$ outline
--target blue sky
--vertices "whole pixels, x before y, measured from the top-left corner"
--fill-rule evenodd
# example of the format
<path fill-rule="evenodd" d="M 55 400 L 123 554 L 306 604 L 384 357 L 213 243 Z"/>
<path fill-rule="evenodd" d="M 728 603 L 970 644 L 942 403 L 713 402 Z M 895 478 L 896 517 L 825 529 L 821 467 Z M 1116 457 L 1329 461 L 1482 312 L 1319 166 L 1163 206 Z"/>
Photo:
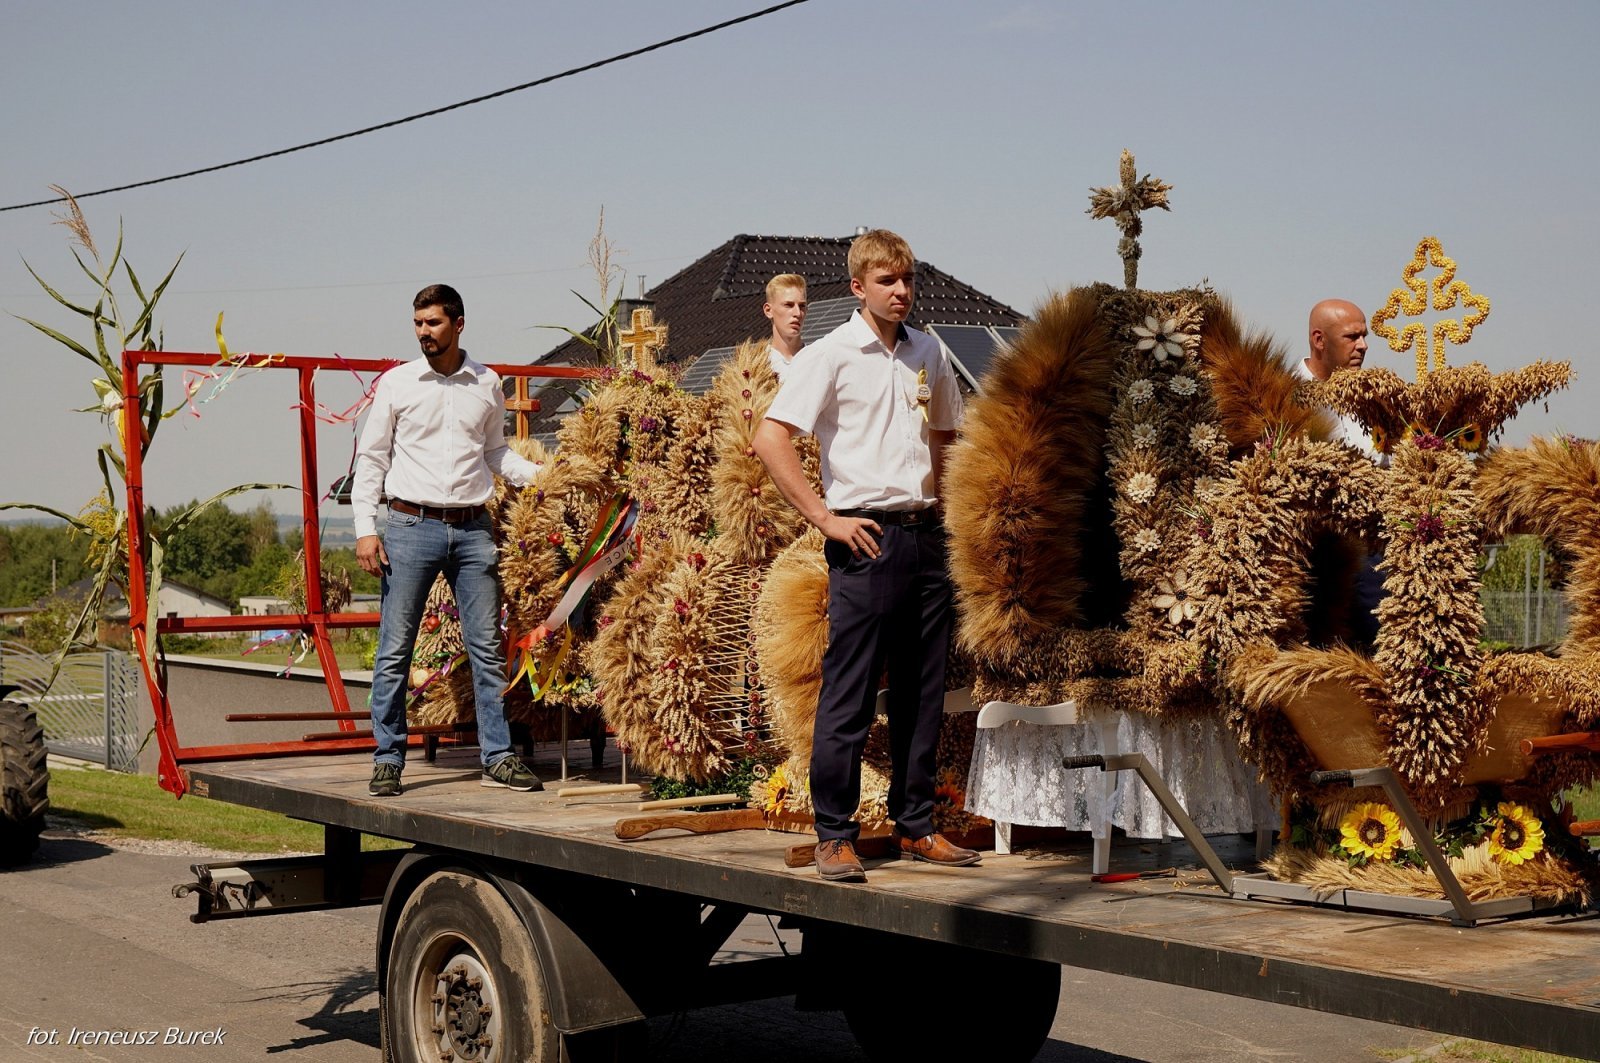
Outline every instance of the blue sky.
<path fill-rule="evenodd" d="M 925 260 L 1026 311 L 1055 289 L 1120 277 L 1115 228 L 1084 215 L 1089 187 L 1114 181 L 1121 148 L 1173 186 L 1173 213 L 1147 216 L 1141 284 L 1152 289 L 1211 282 L 1245 318 L 1301 353 L 1308 306 L 1327 295 L 1379 306 L 1422 235 L 1435 234 L 1494 311 L 1462 355 L 1504 369 L 1543 356 L 1573 360 L 1575 387 L 1512 422 L 1507 442 L 1548 431 L 1600 432 L 1600 375 L 1589 370 L 1600 211 L 1588 187 L 1600 167 L 1595 120 L 1600 4 L 1097 3 L 814 0 L 797 8 L 612 67 L 385 132 L 221 173 L 83 201 L 100 243 L 110 246 L 120 217 L 130 258 L 147 280 L 187 253 L 160 316 L 169 350 L 211 351 L 218 311 L 232 350 L 412 358 L 409 296 L 429 281 L 454 282 L 467 299 L 467 348 L 483 361 L 528 361 L 560 339 L 538 323 L 589 324 L 572 288 L 594 295 L 583 257 L 601 205 L 630 277 L 654 284 L 736 233 L 847 235 L 859 224 L 895 228 Z M 0 90 L 7 101 L 0 206 L 43 198 L 52 182 L 80 192 L 232 160 L 490 92 L 756 9 L 760 0 L 588 0 L 584 3 L 200 2 L 12 4 Z M 0 497 L 75 510 L 96 492 L 97 419 L 70 411 L 93 401 L 90 366 L 10 316 L 22 314 L 71 332 L 77 322 L 39 294 L 22 260 L 69 292 L 84 293 L 50 207 L 0 213 L 0 347 L 12 372 L 0 395 Z M 166 422 L 152 451 L 149 501 L 162 507 L 248 480 L 294 480 L 298 466 L 288 374 L 241 376 L 200 413 Z M 325 487 L 348 462 L 351 430 L 332 426 L 320 435 Z M 1409 359 L 1378 345 L 1367 361 L 1408 372 Z M 342 408 L 355 390 L 330 378 L 323 401 Z"/>

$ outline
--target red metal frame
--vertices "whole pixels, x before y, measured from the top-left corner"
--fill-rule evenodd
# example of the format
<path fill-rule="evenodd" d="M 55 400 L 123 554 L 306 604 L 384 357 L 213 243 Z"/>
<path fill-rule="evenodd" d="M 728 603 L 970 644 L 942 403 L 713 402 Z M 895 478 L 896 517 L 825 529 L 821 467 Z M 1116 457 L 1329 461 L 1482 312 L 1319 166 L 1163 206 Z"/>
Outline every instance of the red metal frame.
<path fill-rule="evenodd" d="M 368 719 L 367 713 L 352 711 L 329 637 L 330 629 L 377 626 L 379 613 L 328 614 L 322 597 L 317 476 L 315 376 L 320 369 L 380 373 L 401 363 L 391 360 L 249 354 L 225 360 L 212 353 L 123 351 L 124 445 L 129 552 L 129 626 L 154 711 L 159 751 L 159 778 L 161 786 L 179 797 L 187 790 L 187 778 L 180 765 L 191 762 L 372 749 L 372 739 L 356 737 L 346 740 L 260 742 L 186 747 L 179 742 L 162 668 L 150 669 L 146 556 L 149 536 L 145 515 L 139 369 L 143 366 L 233 367 L 294 370 L 297 374 L 306 593 L 306 612 L 290 614 L 192 618 L 157 618 L 156 633 L 295 629 L 311 634 L 340 731 L 357 731 L 356 723 Z M 502 377 L 557 378 L 594 378 L 600 371 L 586 368 L 492 365 Z"/>

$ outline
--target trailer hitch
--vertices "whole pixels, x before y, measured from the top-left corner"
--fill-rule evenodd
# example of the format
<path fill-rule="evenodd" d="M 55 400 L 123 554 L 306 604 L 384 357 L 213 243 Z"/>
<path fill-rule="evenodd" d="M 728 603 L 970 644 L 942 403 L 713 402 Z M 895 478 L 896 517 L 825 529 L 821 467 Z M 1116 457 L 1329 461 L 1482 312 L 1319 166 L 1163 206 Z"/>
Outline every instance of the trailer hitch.
<path fill-rule="evenodd" d="M 217 879 L 213 877 L 211 865 L 197 864 L 190 867 L 197 881 L 172 886 L 172 895 L 179 900 L 194 894 L 198 901 L 197 921 L 203 921 L 214 913 L 221 911 L 252 911 L 267 894 L 265 886 L 256 880 Z"/>

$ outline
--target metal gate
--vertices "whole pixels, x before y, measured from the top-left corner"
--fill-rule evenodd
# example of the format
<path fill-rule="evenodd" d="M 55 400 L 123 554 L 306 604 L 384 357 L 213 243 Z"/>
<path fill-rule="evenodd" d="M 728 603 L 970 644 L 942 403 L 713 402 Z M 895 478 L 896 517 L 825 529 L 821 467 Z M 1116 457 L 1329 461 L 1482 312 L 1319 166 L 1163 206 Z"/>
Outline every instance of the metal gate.
<path fill-rule="evenodd" d="M 136 772 L 139 748 L 137 705 L 139 674 L 130 652 L 90 649 L 68 655 L 54 683 L 45 691 L 55 656 L 36 652 L 19 643 L 0 640 L 0 683 L 14 684 L 22 688 L 10 698 L 32 705 L 45 732 L 48 751 L 100 764 L 111 770 Z"/>

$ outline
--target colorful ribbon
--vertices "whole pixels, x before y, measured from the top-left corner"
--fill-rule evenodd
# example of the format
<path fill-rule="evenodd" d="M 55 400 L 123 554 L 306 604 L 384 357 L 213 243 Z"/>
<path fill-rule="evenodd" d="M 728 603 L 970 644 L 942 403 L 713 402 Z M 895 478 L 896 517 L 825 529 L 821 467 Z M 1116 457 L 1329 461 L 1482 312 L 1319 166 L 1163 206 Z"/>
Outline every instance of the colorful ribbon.
<path fill-rule="evenodd" d="M 619 564 L 627 554 L 630 536 L 639 516 L 637 502 L 619 493 L 602 514 L 582 551 L 557 583 L 557 588 L 566 587 L 565 592 L 553 610 L 536 628 L 511 643 L 516 655 L 507 691 L 526 676 L 535 701 L 540 700 L 554 685 L 572 645 L 573 632 L 569 619 L 585 600 L 595 583 Z M 548 647 L 555 631 L 565 628 L 559 645 Z"/>

